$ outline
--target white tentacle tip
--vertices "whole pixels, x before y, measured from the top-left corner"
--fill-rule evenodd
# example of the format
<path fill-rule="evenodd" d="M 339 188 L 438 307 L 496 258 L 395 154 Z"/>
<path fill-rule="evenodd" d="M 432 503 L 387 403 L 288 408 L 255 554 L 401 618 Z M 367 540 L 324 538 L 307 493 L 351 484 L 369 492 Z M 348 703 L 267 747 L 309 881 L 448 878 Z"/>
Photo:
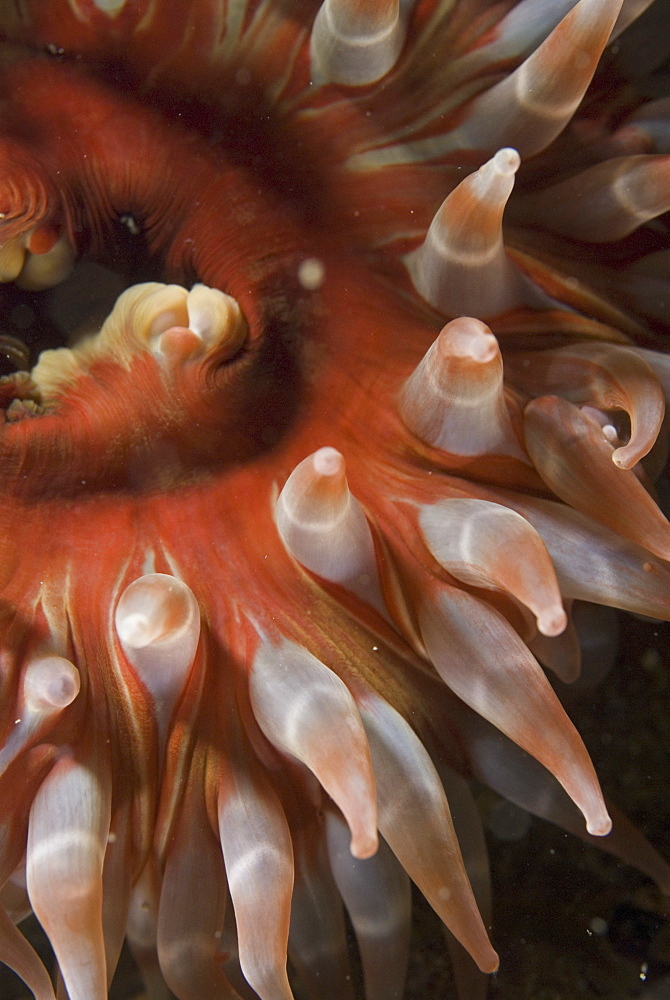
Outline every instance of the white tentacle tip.
<path fill-rule="evenodd" d="M 362 860 L 368 859 L 376 854 L 379 846 L 377 831 L 370 831 L 365 829 L 360 831 L 352 832 L 350 850 L 353 857 Z"/>
<path fill-rule="evenodd" d="M 613 462 L 617 468 L 624 470 L 632 469 L 637 463 L 640 457 L 636 448 L 625 445 L 614 450 L 612 457 Z"/>
<path fill-rule="evenodd" d="M 554 637 L 562 634 L 566 627 L 568 622 L 567 616 L 565 610 L 561 607 L 556 608 L 551 607 L 545 609 L 537 615 L 537 626 L 540 633 L 548 637 Z"/>
<path fill-rule="evenodd" d="M 514 175 L 519 169 L 521 162 L 521 157 L 517 150 L 511 147 L 506 147 L 497 151 L 490 162 L 498 173 L 505 176 Z"/>
<path fill-rule="evenodd" d="M 488 326 L 479 320 L 471 317 L 459 317 L 446 325 L 439 334 L 437 341 L 439 354 L 443 362 L 447 363 L 452 359 L 468 360 L 481 364 L 492 362 L 498 358 L 500 351 L 497 339 Z"/>
<path fill-rule="evenodd" d="M 612 829 L 612 821 L 608 813 L 603 807 L 596 816 L 587 818 L 587 832 L 592 836 L 596 836 L 600 837 L 608 835 Z"/>
<path fill-rule="evenodd" d="M 118 636 L 123 646 L 130 649 L 141 649 L 147 646 L 174 642 L 186 631 L 191 629 L 194 621 L 199 621 L 199 611 L 195 597 L 188 586 L 176 578 L 166 574 L 147 574 L 137 579 L 125 589 L 117 605 L 115 616 L 115 624 Z"/>
<path fill-rule="evenodd" d="M 117 615 L 116 626 L 118 635 L 123 645 L 138 649 L 148 645 L 156 639 L 156 627 L 150 616 L 139 612 L 129 612 Z"/>
<path fill-rule="evenodd" d="M 315 473 L 320 476 L 327 477 L 332 477 L 344 474 L 345 468 L 345 463 L 344 458 L 341 453 L 334 448 L 329 446 L 325 446 L 317 450 L 312 457 L 312 462 Z"/>
<path fill-rule="evenodd" d="M 36 710 L 41 708 L 61 710 L 71 704 L 78 695 L 81 682 L 79 672 L 73 663 L 61 656 L 44 656 L 31 661 L 26 668 L 24 679 L 24 698 L 27 705 Z"/>
<path fill-rule="evenodd" d="M 159 736 L 162 743 L 166 740 L 167 729 L 177 702 L 187 682 L 196 657 L 200 635 L 200 611 L 195 596 L 186 584 L 171 575 L 154 573 L 142 576 L 126 587 L 118 602 L 115 614 L 115 626 L 126 658 L 152 697 L 156 711 Z"/>

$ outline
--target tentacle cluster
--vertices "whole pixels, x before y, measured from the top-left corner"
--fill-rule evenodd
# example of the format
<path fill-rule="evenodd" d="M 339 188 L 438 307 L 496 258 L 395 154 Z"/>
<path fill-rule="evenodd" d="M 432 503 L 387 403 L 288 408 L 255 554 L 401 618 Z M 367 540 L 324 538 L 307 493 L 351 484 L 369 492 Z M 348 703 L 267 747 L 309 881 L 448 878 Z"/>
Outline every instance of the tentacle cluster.
<path fill-rule="evenodd" d="M 33 288 L 59 285 L 77 256 L 103 259 L 118 220 L 132 218 L 151 263 L 177 284 L 140 283 L 125 291 L 97 335 L 42 354 L 34 368 L 3 379 L 0 589 L 0 954 L 41 1000 L 54 1000 L 50 977 L 15 925 L 32 909 L 48 934 L 69 1000 L 104 1000 L 126 934 L 153 997 L 167 985 L 180 1000 L 228 997 L 292 1000 L 286 959 L 307 997 L 352 999 L 343 904 L 356 934 L 368 1000 L 402 996 L 409 946 L 411 879 L 446 925 L 461 996 L 483 997 L 484 977 L 498 966 L 487 932 L 490 904 L 481 826 L 466 778 L 475 777 L 524 807 L 584 837 L 594 836 L 670 890 L 669 868 L 604 800 L 587 751 L 542 669 L 572 681 L 580 671 L 574 602 L 586 601 L 670 619 L 670 526 L 657 505 L 651 480 L 664 461 L 670 364 L 653 346 L 667 319 L 667 99 L 648 101 L 628 79 L 607 91 L 595 71 L 610 42 L 650 4 L 637 0 L 523 0 L 515 4 L 326 0 L 317 12 L 309 3 L 139 0 L 24 0 L 0 11 L 3 89 L 0 278 Z"/>

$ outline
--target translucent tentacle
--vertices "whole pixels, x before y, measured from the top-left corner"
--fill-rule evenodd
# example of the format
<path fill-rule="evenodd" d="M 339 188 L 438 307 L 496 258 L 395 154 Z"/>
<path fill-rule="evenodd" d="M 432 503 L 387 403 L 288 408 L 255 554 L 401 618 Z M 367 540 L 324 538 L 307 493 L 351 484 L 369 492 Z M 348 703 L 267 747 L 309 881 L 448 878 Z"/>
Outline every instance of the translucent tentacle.
<path fill-rule="evenodd" d="M 227 890 L 221 848 L 209 824 L 202 787 L 198 787 L 197 776 L 191 776 L 169 844 L 163 878 L 158 915 L 157 940 L 160 965 L 170 989 L 182 1000 L 201 1000 L 204 996 L 233 1000 L 239 997 L 222 972 L 219 949 Z M 208 887 L 204 894 L 193 890 L 198 886 Z"/>
<path fill-rule="evenodd" d="M 148 574 L 137 579 L 125 589 L 117 605 L 115 616 L 116 629 L 126 656 L 151 694 L 153 701 L 161 745 L 165 745 L 169 725 L 177 702 L 182 693 L 192 667 L 200 635 L 200 612 L 192 591 L 180 580 L 165 574 Z"/>
<path fill-rule="evenodd" d="M 279 801 L 271 787 L 256 768 L 248 767 L 244 770 L 238 758 L 235 771 L 223 777 L 218 798 L 219 831 L 230 892 L 236 917 L 240 966 L 247 981 L 263 1000 L 294 1000 L 286 972 L 286 961 L 293 879 L 293 862 L 290 832 Z"/>
<path fill-rule="evenodd" d="M 143 981 L 146 987 L 149 1000 L 171 1000 L 171 994 L 160 969 L 157 950 L 157 922 L 160 891 L 160 880 L 155 856 L 151 854 L 132 890 L 128 915 L 127 938 L 134 958 L 141 972 Z"/>
<path fill-rule="evenodd" d="M 279 749 L 294 756 L 306 764 L 341 809 L 350 825 L 352 854 L 359 858 L 371 857 L 377 848 L 377 822 L 374 778 L 366 736 L 354 700 L 341 679 L 301 646 L 285 641 L 276 646 L 265 644 L 261 646 L 254 660 L 250 677 L 250 694 L 254 715 L 268 739 Z"/>
<path fill-rule="evenodd" d="M 71 1000 L 107 1000 L 106 962 L 102 923 L 102 870 L 110 823 L 111 782 L 104 770 L 99 773 L 66 754 L 56 763 L 36 794 L 30 813 L 27 850 L 27 882 L 31 905 L 51 941 Z M 68 911 L 68 920 L 63 919 L 63 907 Z"/>
<path fill-rule="evenodd" d="M 443 788 L 428 754 L 409 726 L 393 708 L 369 691 L 358 696 L 359 706 L 370 744 L 378 790 L 380 831 L 402 865 L 452 932 L 470 953 L 483 971 L 495 971 L 499 961 L 489 942 L 468 881 Z M 413 821 L 418 814 L 423 817 L 421 825 Z"/>
<path fill-rule="evenodd" d="M 291 959 L 299 974 L 301 985 L 311 1000 L 354 1000 L 348 958 L 342 901 L 330 871 L 322 829 L 315 823 L 308 827 L 303 826 L 293 834 L 295 866 L 295 881 L 292 902 L 289 952 Z"/>
<path fill-rule="evenodd" d="M 504 211 L 514 185 L 514 178 L 520 164 L 519 155 L 515 149 L 503 148 L 477 171 L 466 177 L 448 196 L 437 211 L 422 245 L 405 258 L 415 288 L 430 303 L 447 315 L 475 315 L 486 319 L 518 306 L 530 296 L 526 281 L 505 253 L 502 225 Z"/>
<path fill-rule="evenodd" d="M 543 635 L 554 636 L 560 634 L 566 626 L 567 620 L 553 566 L 544 542 L 529 522 L 500 505 L 474 498 L 453 498 L 421 509 L 419 521 L 422 534 L 433 556 L 453 576 L 464 583 L 477 587 L 500 589 L 513 595 L 536 616 L 538 629 Z"/>
<path fill-rule="evenodd" d="M 617 467 L 613 460 L 614 448 L 597 422 L 569 402 L 558 397 L 541 397 L 527 404 L 524 423 L 526 446 L 539 473 L 554 493 L 575 509 L 584 513 L 665 559 L 670 558 L 670 526 L 632 470 Z"/>
<path fill-rule="evenodd" d="M 374 0 L 366 2 L 359 0 L 324 0 L 318 12 L 312 29 L 311 46 L 311 62 L 313 78 L 318 82 L 331 82 L 351 86 L 360 86 L 372 83 L 383 77 L 396 63 L 404 42 L 404 20 L 398 0 Z"/>
<path fill-rule="evenodd" d="M 494 149 L 503 142 L 515 147 L 525 159 L 541 151 L 557 137 L 572 117 L 590 83 L 603 50 L 614 26 L 621 7 L 621 0 L 579 0 L 541 45 L 513 72 L 473 101 L 466 119 L 448 138 L 450 148 Z"/>
<path fill-rule="evenodd" d="M 0 905 L 0 961 L 11 968 L 24 982 L 33 993 L 36 1000 L 55 1000 L 53 989 L 50 978 L 45 968 L 32 947 L 10 919 L 4 907 Z"/>
<path fill-rule="evenodd" d="M 520 352 L 512 356 L 505 370 L 514 383 L 534 396 L 556 394 L 577 405 L 587 405 L 605 410 L 621 410 L 628 414 L 630 421 L 630 436 L 628 441 L 615 447 L 612 458 L 619 468 L 631 468 L 649 452 L 657 439 L 665 412 L 663 389 L 651 365 L 631 349 L 612 345 L 584 343 L 554 350 L 535 352 Z"/>
<path fill-rule="evenodd" d="M 402 388 L 399 397 L 399 410 L 406 425 L 423 441 L 450 454 L 469 456 L 503 454 L 527 460 L 515 433 L 504 388 L 502 359 L 497 341 L 487 326 L 476 319 L 462 317 L 447 324 Z"/>
<path fill-rule="evenodd" d="M 463 731 L 476 775 L 506 799 L 526 810 L 611 853 L 648 875 L 666 895 L 670 890 L 670 866 L 612 803 L 606 803 L 613 819 L 613 826 L 609 836 L 597 840 L 585 832 L 578 810 L 558 783 L 538 762 L 489 726 L 483 719 L 473 716 Z"/>
<path fill-rule="evenodd" d="M 50 729 L 54 726 L 59 716 L 77 697 L 80 687 L 80 678 L 78 670 L 69 660 L 58 656 L 42 656 L 29 661 L 24 668 L 21 680 L 21 687 L 15 711 L 16 715 L 13 727 L 0 750 L 0 774 L 28 747 L 45 738 Z"/>
<path fill-rule="evenodd" d="M 539 499 L 506 496 L 505 503 L 522 514 L 537 530 L 548 548 L 563 597 L 593 602 L 665 619 L 670 618 L 670 566 L 647 551 L 578 512 L 558 503 Z"/>
<path fill-rule="evenodd" d="M 670 156 L 658 155 L 641 155 L 610 159 L 590 167 L 564 181 L 538 192 L 522 197 L 519 207 L 533 218 L 534 223 L 571 238 L 594 243 L 604 243 L 623 239 L 645 223 L 670 209 Z"/>
<path fill-rule="evenodd" d="M 343 456 L 335 448 L 323 447 L 299 464 L 290 475 L 278 498 L 275 510 L 277 528 L 286 548 L 305 568 L 331 582 L 339 584 L 373 605 L 384 615 L 385 611 L 379 585 L 373 538 L 362 508 L 348 487 Z"/>
<path fill-rule="evenodd" d="M 544 764 L 559 780 L 584 814 L 589 832 L 599 836 L 607 833 L 611 827 L 596 775 L 587 752 L 576 730 L 568 718 L 539 665 L 522 641 L 499 613 L 458 588 L 441 587 L 426 604 L 420 619 L 422 634 L 430 657 L 445 682 L 462 700 Z"/>
<path fill-rule="evenodd" d="M 380 840 L 378 852 L 372 857 L 365 860 L 352 859 L 348 846 L 348 833 L 346 825 L 339 814 L 330 808 L 326 813 L 326 827 L 331 867 L 354 928 L 363 966 L 366 1000 L 402 1000 L 409 956 L 411 899 L 409 879 L 384 841 Z"/>

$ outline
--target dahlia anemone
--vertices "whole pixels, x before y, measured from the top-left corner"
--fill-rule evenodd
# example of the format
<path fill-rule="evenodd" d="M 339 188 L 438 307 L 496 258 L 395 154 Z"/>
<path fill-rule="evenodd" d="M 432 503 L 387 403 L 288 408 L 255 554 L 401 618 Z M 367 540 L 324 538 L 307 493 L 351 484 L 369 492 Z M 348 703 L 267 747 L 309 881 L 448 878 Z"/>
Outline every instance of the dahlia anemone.
<path fill-rule="evenodd" d="M 668 319 L 668 104 L 614 58 L 612 43 L 650 5 L 648 0 L 302 0 L 18 0 L 1 8 L 0 277 L 32 292 L 66 283 L 80 297 L 88 294 L 84 257 L 112 267 L 121 229 L 133 247 L 132 281 L 94 337 L 77 335 L 2 381 L 0 717 L 0 956 L 41 1000 L 54 1000 L 51 978 L 15 924 L 32 910 L 49 937 L 69 1000 L 104 1000 L 126 935 L 153 997 L 168 988 L 181 1000 L 232 997 L 291 1000 L 287 962 L 305 997 L 351 999 L 344 906 L 359 945 L 367 1000 L 402 996 L 409 943 L 411 879 L 446 925 L 460 997 L 480 998 L 499 961 L 488 937 L 488 886 L 480 821 L 467 779 L 479 779 L 529 810 L 604 846 L 670 889 L 669 868 L 617 813 L 614 830 L 590 758 L 542 668 L 569 682 L 580 673 L 574 602 L 589 602 L 670 619 L 670 527 L 656 504 L 652 480 L 665 458 L 664 397 L 670 390 L 670 363 L 655 349 Z"/>

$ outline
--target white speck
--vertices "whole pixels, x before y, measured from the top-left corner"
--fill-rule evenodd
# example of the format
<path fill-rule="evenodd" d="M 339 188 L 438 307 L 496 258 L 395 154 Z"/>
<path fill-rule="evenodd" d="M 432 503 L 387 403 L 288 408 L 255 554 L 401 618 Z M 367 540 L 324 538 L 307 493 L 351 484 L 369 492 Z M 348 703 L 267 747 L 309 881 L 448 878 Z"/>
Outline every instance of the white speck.
<path fill-rule="evenodd" d="M 589 926 L 591 932 L 599 936 L 605 936 L 609 930 L 607 922 L 603 918 L 596 916 L 591 919 Z"/>
<path fill-rule="evenodd" d="M 22 722 L 21 718 L 18 718 L 14 720 L 14 724 L 16 725 Z"/>
<path fill-rule="evenodd" d="M 106 14 L 111 18 L 116 17 L 125 6 L 126 0 L 94 0 L 95 6 L 102 12 Z"/>
<path fill-rule="evenodd" d="M 131 235 L 136 236 L 140 234 L 140 227 L 137 221 L 131 213 L 124 213 L 119 217 L 119 221 L 128 231 Z"/>
<path fill-rule="evenodd" d="M 648 962 L 643 962 L 641 966 L 639 976 L 640 980 L 645 981 L 647 977 L 648 967 Z"/>
<path fill-rule="evenodd" d="M 372 650 L 376 652 L 377 650 L 378 652 L 378 647 L 373 645 Z"/>
<path fill-rule="evenodd" d="M 325 267 L 322 261 L 314 257 L 310 257 L 301 262 L 298 269 L 298 279 L 303 288 L 310 291 L 317 290 L 323 283 L 325 276 Z"/>
<path fill-rule="evenodd" d="M 107 838 L 107 842 L 110 844 L 114 844 L 117 839 L 117 834 L 111 831 L 108 834 Z"/>
<path fill-rule="evenodd" d="M 651 646 L 643 652 L 640 658 L 640 664 L 645 671 L 653 671 L 659 668 L 662 664 L 662 660 L 659 651 Z"/>

